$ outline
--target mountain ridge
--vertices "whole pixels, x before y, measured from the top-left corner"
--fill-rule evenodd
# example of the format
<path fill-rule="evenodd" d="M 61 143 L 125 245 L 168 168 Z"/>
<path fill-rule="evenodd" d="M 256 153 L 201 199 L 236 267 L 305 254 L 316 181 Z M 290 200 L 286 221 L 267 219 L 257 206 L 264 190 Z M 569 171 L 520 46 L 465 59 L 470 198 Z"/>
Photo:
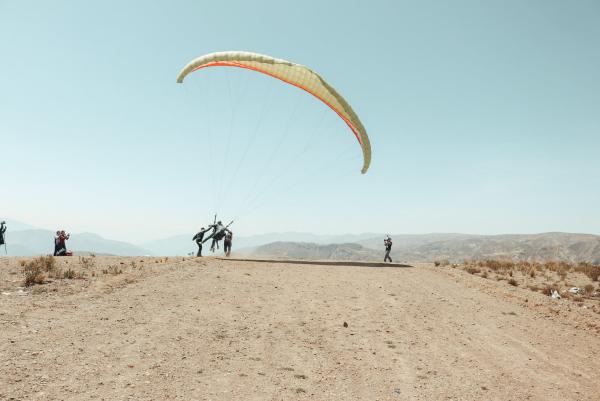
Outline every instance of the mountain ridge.
<path fill-rule="evenodd" d="M 393 241 L 392 258 L 405 261 L 429 261 L 447 259 L 451 261 L 460 261 L 470 259 L 505 258 L 522 260 L 543 259 L 555 259 L 573 262 L 586 261 L 600 264 L 600 235 L 554 231 L 534 234 L 496 234 L 492 235 L 452 233 L 392 234 Z M 233 253 L 264 255 L 272 253 L 274 257 L 288 257 L 292 254 L 299 258 L 339 258 L 343 255 L 351 260 L 364 260 L 367 256 L 376 260 L 383 259 L 383 238 L 387 235 L 370 232 L 355 234 L 316 234 L 290 231 L 267 233 L 249 236 L 234 236 Z M 197 246 L 192 240 L 193 234 L 179 235 L 138 244 L 108 239 L 92 232 L 74 233 L 68 243 L 68 248 L 76 252 L 118 255 L 134 255 L 184 256 L 196 252 Z M 27 256 L 52 253 L 54 232 L 13 220 L 7 219 L 9 229 L 7 233 L 8 253 L 15 256 Z"/>
<path fill-rule="evenodd" d="M 401 235 L 393 236 L 394 242 L 391 255 L 394 260 L 411 261 L 423 261 L 446 260 L 456 262 L 485 259 L 540 260 L 562 260 L 572 262 L 588 262 L 600 264 L 600 236 L 589 234 L 579 234 L 555 232 L 551 233 L 527 234 L 506 234 L 490 236 L 481 235 L 473 236 L 459 234 L 447 236 L 437 234 L 421 236 Z M 349 247 L 345 244 L 330 244 L 331 247 L 338 245 L 339 249 L 324 248 L 321 244 L 278 242 L 264 245 L 247 251 L 248 255 L 260 257 L 288 258 L 307 259 L 315 258 L 336 259 L 333 255 L 343 254 L 350 260 L 365 260 L 366 255 L 374 260 L 383 259 L 383 237 L 366 239 L 358 243 L 362 248 L 357 250 Z"/>

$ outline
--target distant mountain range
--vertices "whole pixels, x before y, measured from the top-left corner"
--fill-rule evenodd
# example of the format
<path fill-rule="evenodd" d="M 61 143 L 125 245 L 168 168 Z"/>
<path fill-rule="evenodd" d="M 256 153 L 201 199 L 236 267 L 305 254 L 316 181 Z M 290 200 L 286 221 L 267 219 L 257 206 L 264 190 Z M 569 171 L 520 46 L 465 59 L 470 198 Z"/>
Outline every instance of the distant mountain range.
<path fill-rule="evenodd" d="M 6 249 L 8 256 L 28 256 L 52 254 L 54 250 L 54 232 L 49 230 L 30 228 L 32 226 L 6 219 L 8 230 L 6 235 L 7 244 Z M 102 254 L 123 256 L 136 255 L 149 255 L 151 252 L 141 247 L 125 242 L 106 239 L 96 234 L 90 233 L 78 233 L 72 234 L 71 238 L 67 243 L 68 249 L 73 251 L 77 254 Z M 0 256 L 4 255 L 5 251 L 4 245 L 0 250 Z"/>
<path fill-rule="evenodd" d="M 271 258 L 282 259 L 305 260 L 332 260 L 355 261 L 371 261 L 383 259 L 383 254 L 377 250 L 368 248 L 356 243 L 330 244 L 325 245 L 321 244 L 301 242 L 276 242 L 260 246 L 248 252 L 248 255 L 255 258 Z"/>
<path fill-rule="evenodd" d="M 391 254 L 394 260 L 406 262 L 443 260 L 458 261 L 471 259 L 504 258 L 524 260 L 539 260 L 556 259 L 574 262 L 585 261 L 600 263 L 600 236 L 589 234 L 555 233 L 511 235 L 477 235 L 450 233 L 411 235 L 392 235 L 394 246 Z M 307 233 L 286 232 L 246 236 L 234 236 L 233 253 L 265 258 L 353 260 L 359 261 L 383 259 L 383 239 L 385 234 L 371 233 L 336 235 L 318 235 Z M 79 233 L 71 236 L 67 246 L 77 254 L 90 253 L 125 256 L 134 255 L 181 256 L 196 252 L 197 248 L 192 239 L 194 233 L 176 236 L 135 245 L 127 242 L 110 240 L 93 233 Z M 8 255 L 27 256 L 52 253 L 54 232 L 36 228 L 28 224 L 6 219 L 9 230 L 7 234 Z M 5 249 L 0 249 L 1 255 Z"/>
<path fill-rule="evenodd" d="M 400 255 L 407 260 L 424 260 L 428 261 L 446 259 L 453 261 L 459 261 L 472 259 L 505 258 L 519 260 L 563 260 L 573 262 L 587 261 L 596 263 L 600 263 L 600 236 L 588 234 L 579 234 L 555 232 L 551 233 L 513 235 L 491 235 L 436 234 L 421 236 L 407 236 L 399 235 L 394 237 L 395 253 Z M 360 242 L 365 246 L 370 247 L 374 246 L 378 240 L 372 239 Z"/>
<path fill-rule="evenodd" d="M 390 256 L 398 262 L 447 260 L 455 262 L 466 260 L 496 259 L 531 260 L 563 260 L 573 262 L 585 261 L 600 264 L 600 236 L 585 234 L 555 233 L 544 233 L 527 235 L 496 235 L 492 236 L 452 234 L 393 235 L 394 246 Z M 362 240 L 357 243 L 324 245 L 312 243 L 277 242 L 246 250 L 246 254 L 252 257 L 309 260 L 307 259 L 336 260 L 376 260 L 383 259 L 383 235 L 376 237 Z"/>
<path fill-rule="evenodd" d="M 247 250 L 270 243 L 283 241 L 288 242 L 303 242 L 321 244 L 357 242 L 361 240 L 372 238 L 379 234 L 372 233 L 339 235 L 318 235 L 307 233 L 285 232 L 287 233 L 274 233 L 262 234 L 251 236 L 234 236 L 234 246 L 236 250 Z M 154 255 L 178 256 L 182 256 L 197 250 L 197 245 L 191 240 L 195 233 L 191 233 L 187 235 L 180 235 L 143 243 L 140 246 L 151 251 Z M 210 247 L 207 241 L 205 248 Z"/>

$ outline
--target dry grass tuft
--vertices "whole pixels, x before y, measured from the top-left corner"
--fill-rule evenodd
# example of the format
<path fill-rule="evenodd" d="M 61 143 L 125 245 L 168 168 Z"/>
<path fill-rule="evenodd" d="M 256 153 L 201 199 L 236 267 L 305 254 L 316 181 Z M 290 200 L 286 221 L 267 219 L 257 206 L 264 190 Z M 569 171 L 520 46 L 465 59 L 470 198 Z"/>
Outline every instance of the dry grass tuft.
<path fill-rule="evenodd" d="M 507 260 L 498 260 L 489 259 L 477 262 L 478 266 L 482 267 L 486 267 L 494 271 L 512 271 L 515 267 L 515 263 L 511 261 Z"/>
<path fill-rule="evenodd" d="M 26 286 L 31 286 L 35 284 L 43 284 L 46 278 L 46 274 L 51 277 L 56 277 L 60 272 L 56 265 L 56 261 L 53 256 L 43 256 L 34 259 L 24 265 L 22 271 L 25 275 L 24 284 Z"/>
<path fill-rule="evenodd" d="M 28 287 L 37 284 L 43 284 L 45 281 L 45 276 L 43 273 L 40 265 L 30 263 L 23 267 L 23 272 L 25 275 L 24 286 Z"/>
<path fill-rule="evenodd" d="M 547 296 L 551 296 L 552 294 L 553 288 L 550 286 L 546 285 L 542 291 L 543 294 Z"/>
<path fill-rule="evenodd" d="M 586 262 L 581 262 L 576 266 L 574 267 L 574 271 L 583 273 L 589 277 L 592 281 L 599 281 L 600 273 L 600 265 L 594 265 L 590 263 Z"/>
<path fill-rule="evenodd" d="M 518 284 L 516 280 L 512 278 L 509 281 L 508 279 L 508 284 L 512 285 L 513 286 L 518 286 Z"/>
<path fill-rule="evenodd" d="M 79 258 L 79 262 L 81 265 L 81 267 L 87 270 L 88 270 L 94 267 L 95 265 L 95 260 L 92 258 L 94 257 L 86 258 L 84 256 L 80 256 Z"/>
<path fill-rule="evenodd" d="M 64 270 L 63 277 L 65 279 L 73 279 L 77 276 L 76 275 L 75 271 L 70 268 L 65 271 Z"/>
<path fill-rule="evenodd" d="M 446 266 L 450 265 L 450 264 L 449 260 L 441 260 L 439 261 L 435 261 L 434 264 L 437 267 L 442 266 Z"/>
<path fill-rule="evenodd" d="M 111 265 L 107 268 L 109 269 L 104 269 L 102 270 L 103 274 L 109 274 L 113 275 L 122 274 L 123 272 L 120 268 L 115 265 Z"/>
<path fill-rule="evenodd" d="M 477 268 L 471 267 L 465 269 L 468 273 L 473 274 L 477 274 L 481 272 L 481 270 Z"/>

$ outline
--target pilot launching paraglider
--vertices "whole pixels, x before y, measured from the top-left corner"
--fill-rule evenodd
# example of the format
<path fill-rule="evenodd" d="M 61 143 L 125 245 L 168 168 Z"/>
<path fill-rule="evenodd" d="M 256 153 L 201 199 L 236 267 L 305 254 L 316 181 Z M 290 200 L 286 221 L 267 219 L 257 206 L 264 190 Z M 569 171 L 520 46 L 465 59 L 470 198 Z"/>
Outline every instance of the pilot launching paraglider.
<path fill-rule="evenodd" d="M 226 227 L 221 223 L 223 222 L 219 221 L 217 223 L 208 227 L 213 229 L 213 233 L 210 236 L 203 240 L 203 243 L 212 238 L 211 251 L 214 252 L 215 248 L 219 250 L 218 242 L 224 238 L 227 233 L 232 234 L 228 227 L 231 223 Z"/>
<path fill-rule="evenodd" d="M 224 240 L 225 246 L 225 251 L 228 257 L 231 247 L 233 232 L 227 228 L 234 222 L 231 222 L 225 227 L 221 221 L 216 221 L 216 214 L 215 217 L 215 222 L 206 228 L 202 227 L 200 231 L 191 239 L 196 242 L 198 246 L 197 256 L 202 256 L 202 244 L 212 238 L 212 241 L 210 250 L 215 253 L 215 249 L 219 249 L 219 241 Z M 211 230 L 212 228 L 212 233 L 208 237 L 204 238 L 205 233 Z"/>
<path fill-rule="evenodd" d="M 200 231 L 196 234 L 195 235 L 192 240 L 196 242 L 198 246 L 198 251 L 196 256 L 201 258 L 202 254 L 202 246 L 204 234 L 210 230 L 210 227 L 206 229 L 205 230 L 203 226 Z"/>

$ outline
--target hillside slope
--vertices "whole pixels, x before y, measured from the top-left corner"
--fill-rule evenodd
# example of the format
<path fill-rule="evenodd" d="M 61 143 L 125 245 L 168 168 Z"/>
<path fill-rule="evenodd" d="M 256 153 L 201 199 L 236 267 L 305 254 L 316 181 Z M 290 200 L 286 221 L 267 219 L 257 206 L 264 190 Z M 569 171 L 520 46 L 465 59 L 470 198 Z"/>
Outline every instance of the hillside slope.
<path fill-rule="evenodd" d="M 600 264 L 600 236 L 587 234 L 564 233 L 556 232 L 536 234 L 483 236 L 456 234 L 435 234 L 419 236 L 394 236 L 394 254 L 408 260 L 430 261 L 444 259 L 459 261 L 470 259 L 505 258 L 520 260 L 547 260 L 552 259 L 573 262 L 587 261 Z M 360 243 L 364 246 L 375 249 L 381 249 L 382 238 L 373 238 Z"/>
<path fill-rule="evenodd" d="M 453 261 L 488 259 L 540 260 L 562 260 L 572 262 L 585 261 L 600 264 L 600 236 L 585 234 L 555 233 L 544 233 L 528 235 L 508 235 L 482 236 L 458 234 L 393 235 L 394 245 L 391 255 L 394 261 L 430 261 L 447 259 Z M 245 253 L 252 257 L 267 257 L 306 260 L 341 260 L 358 261 L 383 259 L 383 236 L 355 243 L 333 244 L 324 245 L 314 243 L 282 241 L 259 246 Z"/>
<path fill-rule="evenodd" d="M 248 254 L 252 257 L 304 260 L 333 260 L 356 261 L 370 261 L 382 258 L 381 253 L 376 250 L 367 248 L 359 244 L 354 243 L 321 245 L 321 244 L 298 242 L 275 242 L 267 245 L 259 246 Z"/>

